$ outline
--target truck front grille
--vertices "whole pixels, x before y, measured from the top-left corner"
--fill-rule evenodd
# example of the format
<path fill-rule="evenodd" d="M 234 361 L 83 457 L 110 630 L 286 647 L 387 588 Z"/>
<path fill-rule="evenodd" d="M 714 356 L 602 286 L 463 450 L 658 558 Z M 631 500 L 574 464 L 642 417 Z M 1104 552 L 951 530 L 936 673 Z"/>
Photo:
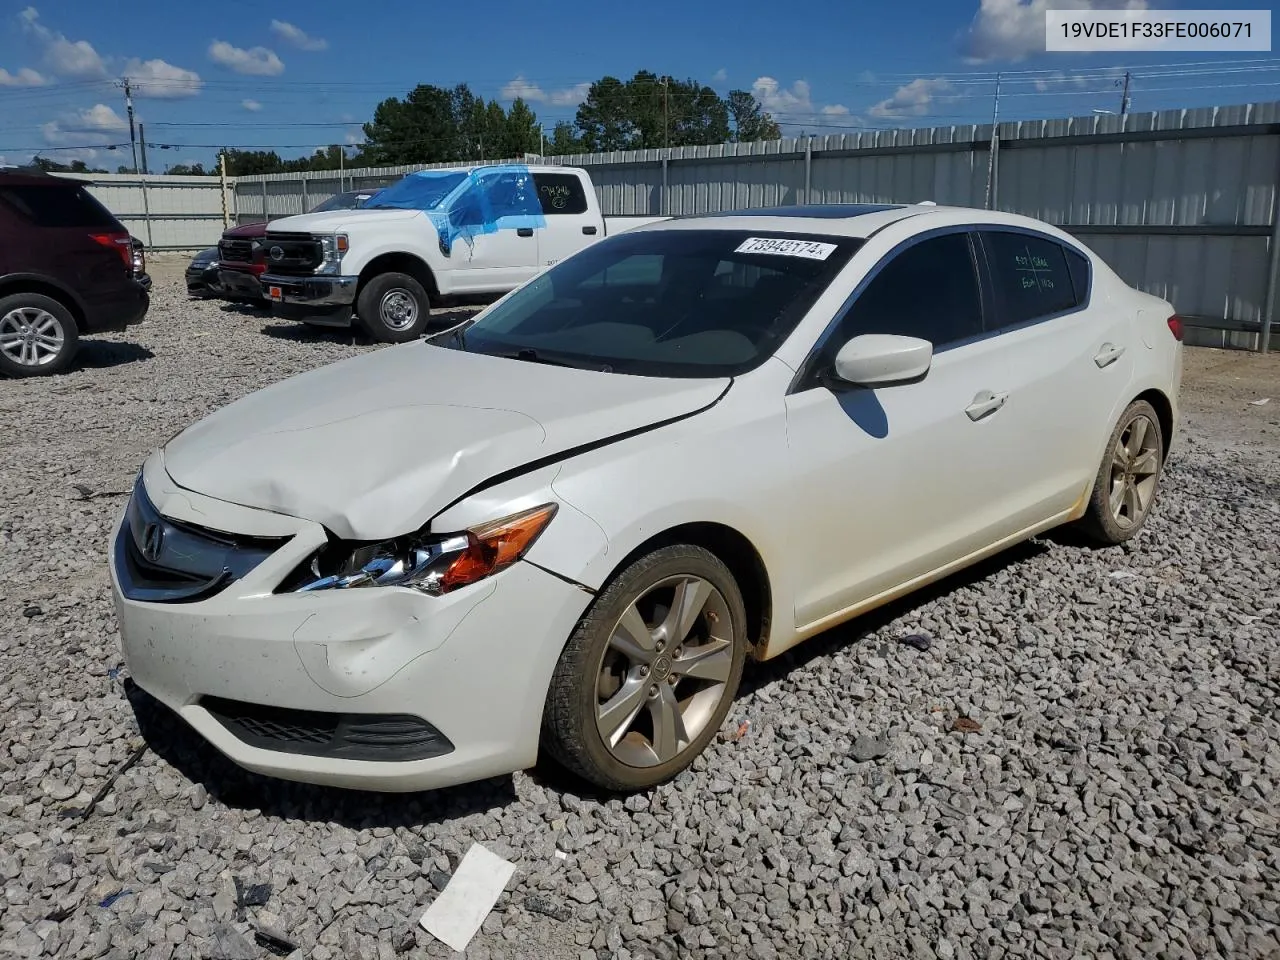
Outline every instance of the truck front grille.
<path fill-rule="evenodd" d="M 262 251 L 268 272 L 275 274 L 294 275 L 312 274 L 323 261 L 323 252 L 320 242 L 307 234 L 269 234 L 262 243 Z"/>

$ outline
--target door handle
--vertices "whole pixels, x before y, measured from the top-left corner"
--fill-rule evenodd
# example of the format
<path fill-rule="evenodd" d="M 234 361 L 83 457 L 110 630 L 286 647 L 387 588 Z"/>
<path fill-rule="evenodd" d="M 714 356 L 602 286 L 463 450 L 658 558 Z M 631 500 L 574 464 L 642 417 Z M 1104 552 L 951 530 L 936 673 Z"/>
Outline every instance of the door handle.
<path fill-rule="evenodd" d="M 586 235 L 595 235 L 597 232 L 597 228 L 594 226 L 582 226 L 582 233 Z"/>
<path fill-rule="evenodd" d="M 970 405 L 964 409 L 970 420 L 977 421 L 999 410 L 1004 404 L 1008 397 L 1008 392 L 997 394 L 985 389 L 976 395 Z"/>
<path fill-rule="evenodd" d="M 532 237 L 534 234 L 533 228 L 528 227 L 517 228 L 517 235 L 521 237 Z"/>
<path fill-rule="evenodd" d="M 1103 344 L 1099 352 L 1094 356 L 1094 362 L 1099 368 L 1103 368 L 1117 360 L 1125 351 L 1125 347 L 1121 346 L 1117 346 L 1109 342 Z"/>

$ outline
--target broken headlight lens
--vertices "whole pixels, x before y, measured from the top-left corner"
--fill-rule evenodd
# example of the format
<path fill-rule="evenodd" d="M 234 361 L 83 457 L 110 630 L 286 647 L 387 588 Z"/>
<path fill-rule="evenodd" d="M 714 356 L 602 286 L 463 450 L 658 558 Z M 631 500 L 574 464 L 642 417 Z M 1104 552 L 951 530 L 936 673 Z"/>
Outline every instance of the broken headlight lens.
<path fill-rule="evenodd" d="M 521 559 L 556 513 L 557 505 L 547 504 L 453 534 L 442 535 L 418 534 L 370 544 L 333 543 L 318 551 L 284 588 L 299 592 L 379 586 L 405 586 L 437 596 L 493 575 Z"/>

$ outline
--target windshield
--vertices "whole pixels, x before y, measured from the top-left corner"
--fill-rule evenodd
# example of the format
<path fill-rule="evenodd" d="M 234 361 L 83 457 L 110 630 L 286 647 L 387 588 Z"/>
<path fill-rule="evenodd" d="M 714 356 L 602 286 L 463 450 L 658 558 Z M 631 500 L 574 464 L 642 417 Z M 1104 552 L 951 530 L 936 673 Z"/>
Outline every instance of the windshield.
<path fill-rule="evenodd" d="M 312 208 L 309 212 L 314 213 L 357 208 L 365 205 L 363 198 L 371 199 L 371 195 L 377 195 L 375 190 L 360 190 L 358 191 L 349 191 L 338 194 Z"/>
<path fill-rule="evenodd" d="M 663 377 L 712 377 L 736 375 L 756 367 L 772 355 L 863 241 L 854 238 L 769 231 L 663 229 L 623 233 L 602 241 L 561 262 L 509 296 L 471 324 L 440 336 L 439 346 L 528 360 Z"/>
<path fill-rule="evenodd" d="M 392 185 L 383 189 L 364 206 L 371 209 L 392 208 L 423 210 L 434 210 L 461 183 L 466 179 L 467 173 L 458 171 L 442 172 L 422 172 L 409 175 Z"/>

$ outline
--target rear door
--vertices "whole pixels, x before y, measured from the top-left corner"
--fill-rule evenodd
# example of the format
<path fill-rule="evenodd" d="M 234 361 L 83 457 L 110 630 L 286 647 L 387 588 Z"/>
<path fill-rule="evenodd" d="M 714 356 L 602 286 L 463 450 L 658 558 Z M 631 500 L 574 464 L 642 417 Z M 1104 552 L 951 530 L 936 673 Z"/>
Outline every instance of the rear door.
<path fill-rule="evenodd" d="M 1001 415 L 1018 438 L 1020 459 L 1039 465 L 1025 487 L 1011 493 L 1010 529 L 1053 516 L 1077 506 L 1098 467 L 1098 450 L 1111 429 L 1110 415 L 1132 377 L 1134 346 L 1128 319 L 1093 301 L 1088 258 L 1048 235 L 1024 229 L 987 227 L 979 231 L 984 268 L 989 277 L 993 308 L 988 324 L 1000 351 L 1003 387 L 1010 397 Z"/>
<path fill-rule="evenodd" d="M 1037 468 L 1020 457 L 1018 439 L 998 399 L 1008 378 L 998 344 L 984 335 L 984 304 L 977 263 L 977 247 L 967 228 L 954 228 L 905 241 L 882 259 L 786 398 L 788 442 L 797 495 L 788 504 L 793 532 L 797 622 L 802 628 L 883 594 L 992 544 L 1005 526 L 1006 502 Z M 892 333 L 928 339 L 935 349 L 931 368 L 920 380 L 872 388 L 844 384 L 824 376 L 840 347 L 852 337 L 868 333 Z"/>
<path fill-rule="evenodd" d="M 601 238 L 602 222 L 589 203 L 583 178 L 576 173 L 538 172 L 533 175 L 546 226 L 540 231 L 539 255 L 541 268 L 553 265 Z"/>

